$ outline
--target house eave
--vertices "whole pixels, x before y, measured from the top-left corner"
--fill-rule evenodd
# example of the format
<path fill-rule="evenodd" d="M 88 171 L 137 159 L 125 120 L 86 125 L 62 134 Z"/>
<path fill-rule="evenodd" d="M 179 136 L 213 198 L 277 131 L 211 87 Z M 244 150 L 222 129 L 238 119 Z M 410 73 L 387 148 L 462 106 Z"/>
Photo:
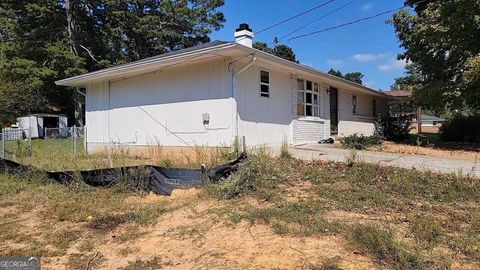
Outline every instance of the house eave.
<path fill-rule="evenodd" d="M 83 87 L 89 83 L 101 81 L 105 81 L 126 76 L 134 76 L 143 74 L 164 68 L 173 65 L 182 64 L 182 62 L 197 60 L 201 60 L 210 56 L 215 56 L 210 53 L 218 53 L 224 50 L 233 48 L 236 45 L 232 43 L 226 43 L 220 45 L 173 55 L 171 56 L 155 58 L 151 58 L 137 61 L 126 64 L 100 70 L 72 77 L 57 81 L 55 83 L 60 86 Z"/>
<path fill-rule="evenodd" d="M 241 49 L 245 51 L 245 52 L 254 53 L 257 57 L 269 60 L 278 64 L 283 65 L 295 70 L 300 70 L 304 72 L 308 73 L 312 75 L 319 76 L 327 80 L 335 82 L 343 86 L 351 87 L 349 89 L 358 91 L 381 97 L 390 100 L 397 100 L 397 98 L 386 94 L 376 90 L 354 82 L 325 73 L 317 69 L 304 65 L 287 60 L 259 50 L 240 45 L 239 45 Z"/>

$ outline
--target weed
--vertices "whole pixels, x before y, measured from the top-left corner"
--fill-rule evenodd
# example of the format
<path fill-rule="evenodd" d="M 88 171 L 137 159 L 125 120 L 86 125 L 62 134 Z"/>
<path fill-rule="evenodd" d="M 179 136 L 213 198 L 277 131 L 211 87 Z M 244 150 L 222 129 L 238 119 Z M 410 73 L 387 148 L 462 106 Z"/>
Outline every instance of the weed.
<path fill-rule="evenodd" d="M 405 270 L 406 269 L 427 269 L 427 264 L 422 260 L 418 254 L 409 250 L 403 245 L 395 241 L 392 232 L 371 226 L 357 225 L 351 232 L 350 239 L 353 243 L 365 252 L 367 252 L 373 256 L 378 263 L 397 269 Z"/>
<path fill-rule="evenodd" d="M 435 245 L 440 242 L 443 234 L 443 229 L 439 222 L 433 218 L 428 216 L 418 216 L 414 218 L 412 223 L 411 230 L 417 242 L 424 244 L 430 247 Z"/>
<path fill-rule="evenodd" d="M 278 191 L 277 186 L 285 181 L 285 179 L 279 169 L 279 162 L 265 153 L 259 152 L 259 153 L 250 155 L 248 160 L 243 164 L 237 172 L 231 175 L 227 179 L 215 184 L 211 184 L 208 188 L 208 193 L 219 198 L 230 199 L 245 196 L 252 196 L 261 199 L 270 200 L 277 195 Z"/>
<path fill-rule="evenodd" d="M 130 263 L 127 267 L 123 268 L 125 270 L 144 270 L 142 269 L 151 270 L 149 269 L 154 270 L 159 269 L 166 265 L 159 257 L 156 256 L 149 260 L 142 260 L 138 259 L 135 261 Z"/>
<path fill-rule="evenodd" d="M 289 152 L 288 145 L 288 141 L 285 136 L 285 138 L 282 140 L 282 144 L 280 150 L 280 158 L 285 159 L 291 159 L 292 157 L 291 153 Z"/>
<path fill-rule="evenodd" d="M 336 257 L 329 258 L 320 263 L 319 265 L 313 264 L 308 267 L 309 270 L 341 270 L 341 269 L 338 264 L 340 259 L 338 256 Z"/>
<path fill-rule="evenodd" d="M 244 219 L 248 221 L 252 224 L 256 223 L 265 224 L 271 224 L 273 229 L 277 234 L 284 235 L 291 234 L 289 235 L 305 236 L 334 233 L 334 232 L 338 231 L 339 224 L 328 222 L 324 220 L 324 212 L 320 202 L 307 201 L 303 202 L 285 202 L 262 208 L 254 207 L 246 207 L 242 212 L 235 212 L 229 216 L 233 222 L 238 222 Z"/>

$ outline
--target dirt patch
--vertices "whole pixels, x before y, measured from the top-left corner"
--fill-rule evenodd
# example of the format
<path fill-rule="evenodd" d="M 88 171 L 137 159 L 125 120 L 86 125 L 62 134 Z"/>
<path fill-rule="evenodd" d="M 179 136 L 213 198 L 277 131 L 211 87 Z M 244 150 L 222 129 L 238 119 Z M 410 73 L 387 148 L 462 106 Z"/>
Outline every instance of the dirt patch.
<path fill-rule="evenodd" d="M 124 267 L 134 262 L 139 258 L 161 258 L 164 268 L 182 268 L 186 269 L 195 268 L 201 269 L 222 268 L 277 269 L 293 269 L 306 268 L 313 263 L 337 256 L 341 259 L 339 264 L 344 269 L 365 269 L 372 268 L 373 264 L 369 258 L 356 254 L 352 251 L 344 248 L 345 244 L 341 238 L 333 236 L 317 237 L 283 237 L 275 234 L 270 227 L 262 225 L 250 225 L 245 222 L 234 225 L 219 223 L 205 215 L 200 209 L 206 208 L 202 206 L 195 209 L 184 209 L 173 212 L 161 218 L 158 224 L 148 230 L 150 232 L 131 242 L 118 244 L 111 241 L 98 247 L 106 261 L 103 265 L 112 265 L 108 262 L 115 263 L 116 267 Z M 135 250 L 135 254 L 125 255 L 120 252 L 127 246 Z"/>
<path fill-rule="evenodd" d="M 310 198 L 312 195 L 312 190 L 313 184 L 309 181 L 296 181 L 293 183 L 291 183 L 285 186 L 284 187 L 286 192 L 285 195 L 285 199 L 288 201 L 301 201 L 299 200 Z"/>

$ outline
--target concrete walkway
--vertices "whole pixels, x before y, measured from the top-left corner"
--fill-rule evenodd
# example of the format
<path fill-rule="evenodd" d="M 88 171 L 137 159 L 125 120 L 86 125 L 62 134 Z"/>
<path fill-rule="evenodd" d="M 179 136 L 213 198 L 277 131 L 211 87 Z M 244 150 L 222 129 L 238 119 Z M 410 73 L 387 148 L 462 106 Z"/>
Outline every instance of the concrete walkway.
<path fill-rule="evenodd" d="M 436 157 L 421 155 L 412 155 L 381 152 L 369 151 L 354 151 L 346 149 L 341 149 L 334 145 L 308 144 L 307 145 L 295 146 L 289 149 L 290 153 L 296 158 L 307 160 L 318 160 L 345 161 L 352 158 L 352 152 L 355 152 L 355 160 L 371 163 L 398 167 L 407 168 L 414 168 L 425 171 L 435 171 L 445 173 L 460 173 L 480 177 L 480 159 L 478 163 L 474 160 L 449 158 Z M 272 149 L 273 153 L 279 153 L 280 148 Z"/>

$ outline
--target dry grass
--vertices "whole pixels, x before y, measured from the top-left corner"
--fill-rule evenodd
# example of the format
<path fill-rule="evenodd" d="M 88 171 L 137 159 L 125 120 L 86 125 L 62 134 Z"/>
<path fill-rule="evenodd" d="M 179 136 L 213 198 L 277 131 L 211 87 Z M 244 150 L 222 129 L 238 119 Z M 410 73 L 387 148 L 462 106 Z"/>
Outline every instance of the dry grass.
<path fill-rule="evenodd" d="M 480 160 L 480 155 L 478 151 L 456 150 L 437 149 L 432 146 L 419 146 L 403 144 L 391 142 L 384 142 L 383 145 L 370 148 L 370 150 L 373 150 L 385 152 L 405 154 L 422 155 L 432 156 L 437 157 L 447 157 L 463 159 L 476 160 Z"/>
<path fill-rule="evenodd" d="M 226 268 L 339 269 L 354 269 L 360 265 L 364 268 L 413 269 L 480 269 L 480 182 L 476 179 L 359 163 L 353 160 L 349 164 L 317 161 L 306 162 L 288 158 L 273 158 L 261 150 L 250 158 L 238 172 L 222 182 L 210 185 L 203 191 L 183 191 L 167 197 L 135 193 L 120 189 L 97 189 L 78 183 L 68 186 L 53 183 L 38 175 L 26 175 L 23 179 L 0 174 L 0 249 L 7 255 L 41 255 L 46 268 L 64 268 L 81 269 L 93 258 L 91 265 L 100 269 L 110 269 L 113 262 L 120 269 L 194 268 L 201 267 L 212 269 Z M 211 155 L 199 148 L 192 158 L 174 158 L 155 148 L 158 164 L 181 164 L 194 167 L 205 158 L 212 164 L 225 160 L 230 154 L 221 150 Z M 123 152 L 112 155 L 118 164 L 133 161 L 143 162 L 147 159 L 129 157 Z"/>

